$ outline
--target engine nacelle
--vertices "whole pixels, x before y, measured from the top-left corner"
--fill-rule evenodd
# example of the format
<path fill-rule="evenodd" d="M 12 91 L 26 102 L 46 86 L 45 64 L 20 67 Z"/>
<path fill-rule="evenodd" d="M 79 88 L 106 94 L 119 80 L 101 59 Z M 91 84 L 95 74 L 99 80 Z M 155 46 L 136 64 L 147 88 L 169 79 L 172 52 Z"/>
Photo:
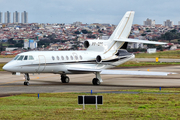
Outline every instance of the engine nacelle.
<path fill-rule="evenodd" d="M 98 55 L 96 57 L 96 63 L 100 64 L 100 63 L 114 59 L 119 58 L 115 55 L 113 55 L 113 52 L 110 52 L 106 54 Z"/>
<path fill-rule="evenodd" d="M 107 41 L 96 39 L 98 40 L 86 40 L 84 43 L 84 47 L 89 50 L 94 51 L 98 51 L 96 50 L 101 51 L 105 51 L 103 50 L 107 49 L 107 47 L 109 43 L 108 39 Z"/>
<path fill-rule="evenodd" d="M 89 41 L 85 41 L 84 43 L 84 47 L 87 48 L 91 45 L 90 44 Z"/>
<path fill-rule="evenodd" d="M 102 58 L 99 54 L 96 58 L 96 62 L 99 63 L 103 62 L 102 61 Z"/>

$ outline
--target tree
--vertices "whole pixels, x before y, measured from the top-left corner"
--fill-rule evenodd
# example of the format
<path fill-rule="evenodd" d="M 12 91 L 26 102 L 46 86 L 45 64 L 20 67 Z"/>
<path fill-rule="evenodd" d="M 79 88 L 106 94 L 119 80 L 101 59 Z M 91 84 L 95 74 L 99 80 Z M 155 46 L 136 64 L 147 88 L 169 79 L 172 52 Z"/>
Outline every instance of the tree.
<path fill-rule="evenodd" d="M 17 43 L 13 46 L 16 47 L 23 47 L 23 44 L 19 43 Z"/>
<path fill-rule="evenodd" d="M 170 42 L 173 38 L 173 33 L 171 32 L 166 32 L 165 35 L 165 39 L 169 41 Z"/>
<path fill-rule="evenodd" d="M 13 40 L 13 38 L 9 38 L 11 39 L 8 39 L 8 43 L 11 44 L 16 44 L 16 41 Z"/>
<path fill-rule="evenodd" d="M 174 29 L 169 32 L 176 33 L 177 33 L 177 30 L 175 29 Z"/>
<path fill-rule="evenodd" d="M 146 36 L 146 34 L 144 33 L 142 34 L 140 35 L 142 36 Z"/>
<path fill-rule="evenodd" d="M 78 31 L 73 32 L 76 34 L 80 34 L 80 32 Z"/>
<path fill-rule="evenodd" d="M 85 29 L 80 31 L 84 34 L 87 34 L 89 32 Z"/>

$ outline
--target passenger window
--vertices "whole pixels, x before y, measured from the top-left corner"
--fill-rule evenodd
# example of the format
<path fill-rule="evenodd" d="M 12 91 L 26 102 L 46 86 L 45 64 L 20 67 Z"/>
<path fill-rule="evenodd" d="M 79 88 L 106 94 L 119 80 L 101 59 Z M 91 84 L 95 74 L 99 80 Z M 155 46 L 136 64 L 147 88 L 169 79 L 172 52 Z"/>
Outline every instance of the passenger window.
<path fill-rule="evenodd" d="M 34 60 L 33 56 L 30 55 L 29 58 L 29 60 Z"/>
<path fill-rule="evenodd" d="M 24 55 L 22 55 L 16 60 L 23 60 Z"/>
<path fill-rule="evenodd" d="M 70 56 L 71 60 L 73 60 L 73 56 Z"/>
<path fill-rule="evenodd" d="M 57 60 L 59 60 L 59 56 L 57 56 Z"/>
<path fill-rule="evenodd" d="M 27 60 L 28 58 L 28 56 L 26 56 L 25 55 L 24 60 Z"/>
<path fill-rule="evenodd" d="M 78 58 L 79 57 L 75 56 L 75 59 L 78 60 Z"/>
<path fill-rule="evenodd" d="M 80 56 L 79 58 L 82 60 L 83 59 L 81 55 Z"/>
<path fill-rule="evenodd" d="M 66 56 L 66 59 L 69 60 L 69 58 L 70 57 Z"/>
<path fill-rule="evenodd" d="M 61 59 L 64 60 L 64 58 L 65 57 L 61 56 Z"/>
<path fill-rule="evenodd" d="M 18 60 L 16 59 L 20 56 L 18 55 L 14 58 L 14 60 Z"/>
<path fill-rule="evenodd" d="M 54 56 L 52 56 L 52 60 L 55 60 Z"/>

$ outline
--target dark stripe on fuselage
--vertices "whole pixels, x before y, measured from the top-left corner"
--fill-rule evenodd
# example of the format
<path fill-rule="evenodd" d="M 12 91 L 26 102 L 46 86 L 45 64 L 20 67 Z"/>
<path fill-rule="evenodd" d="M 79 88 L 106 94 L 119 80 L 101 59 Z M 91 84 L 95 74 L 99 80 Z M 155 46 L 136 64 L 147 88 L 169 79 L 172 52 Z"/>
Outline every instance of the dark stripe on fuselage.
<path fill-rule="evenodd" d="M 74 64 L 80 64 L 78 63 L 83 64 L 97 64 L 96 60 L 92 60 L 88 61 L 76 61 L 70 62 L 72 61 L 68 62 L 61 62 L 47 63 L 40 63 L 36 64 L 22 65 L 23 66 L 38 66 L 41 65 L 39 66 L 43 65 L 47 66 L 56 65 L 60 65 L 58 64 L 64 65 L 69 64 L 67 65 Z M 120 60 L 122 60 L 130 57 L 123 57 L 121 58 L 117 58 L 109 60 L 104 61 L 103 60 L 101 64 L 107 64 L 105 65 L 112 63 L 112 62 L 116 62 Z"/>

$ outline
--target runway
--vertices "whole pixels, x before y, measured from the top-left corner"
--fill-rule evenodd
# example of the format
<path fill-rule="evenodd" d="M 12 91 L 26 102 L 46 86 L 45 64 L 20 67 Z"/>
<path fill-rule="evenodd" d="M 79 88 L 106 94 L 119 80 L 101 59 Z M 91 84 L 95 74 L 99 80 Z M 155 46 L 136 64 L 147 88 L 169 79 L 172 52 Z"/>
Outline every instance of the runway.
<path fill-rule="evenodd" d="M 122 70 L 130 70 L 145 71 L 150 70 L 148 71 L 169 72 L 173 72 L 178 73 L 178 74 L 166 76 L 146 76 L 124 75 L 101 75 L 103 80 L 103 84 L 102 82 L 101 85 L 97 86 L 92 85 L 92 79 L 96 76 L 93 74 L 84 74 L 68 75 L 70 78 L 70 83 L 61 83 L 59 74 L 33 74 L 35 75 L 30 74 L 30 86 L 23 86 L 24 80 L 23 74 L 19 76 L 13 75 L 11 73 L 7 72 L 0 72 L 0 94 L 8 94 L 29 93 L 46 93 L 67 92 L 89 92 L 92 90 L 94 91 L 92 92 L 116 91 L 126 89 L 136 89 L 149 88 L 156 87 L 154 88 L 163 87 L 180 87 L 180 66 L 167 66 L 165 67 L 149 67 L 137 68 L 119 69 Z"/>

